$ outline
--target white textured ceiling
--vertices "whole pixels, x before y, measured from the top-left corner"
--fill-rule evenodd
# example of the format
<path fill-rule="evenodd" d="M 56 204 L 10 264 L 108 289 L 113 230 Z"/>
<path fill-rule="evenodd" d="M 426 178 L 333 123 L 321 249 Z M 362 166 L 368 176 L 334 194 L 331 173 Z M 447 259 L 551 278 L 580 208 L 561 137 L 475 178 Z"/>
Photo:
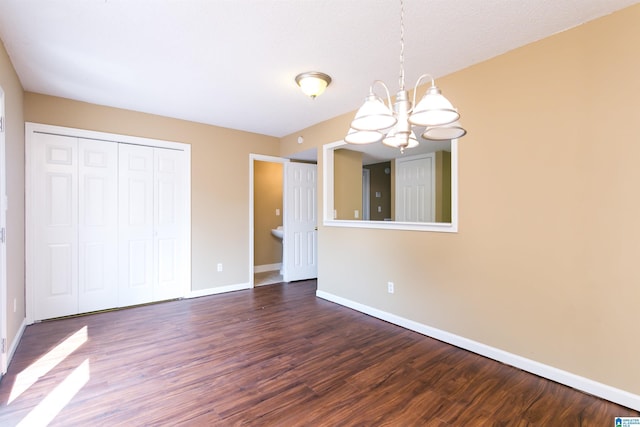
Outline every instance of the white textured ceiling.
<path fill-rule="evenodd" d="M 0 34 L 25 90 L 109 106 L 145 112 L 280 137 L 358 108 L 374 79 L 383 79 L 394 93 L 398 88 L 399 56 L 399 1 L 393 0 L 0 0 Z M 634 0 L 405 0 L 405 65 L 407 86 L 412 86 L 419 75 L 428 72 L 436 78 L 638 2 Z M 334 82 L 315 102 L 301 94 L 293 79 L 300 71 L 319 70 L 332 76 Z"/>

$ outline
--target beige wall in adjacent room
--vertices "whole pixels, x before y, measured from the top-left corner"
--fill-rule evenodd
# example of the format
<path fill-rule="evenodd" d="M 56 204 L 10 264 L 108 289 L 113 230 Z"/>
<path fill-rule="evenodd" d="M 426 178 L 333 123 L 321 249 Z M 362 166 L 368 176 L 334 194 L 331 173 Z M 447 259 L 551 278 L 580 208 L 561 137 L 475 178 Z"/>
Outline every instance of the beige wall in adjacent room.
<path fill-rule="evenodd" d="M 8 345 L 12 347 L 16 335 L 25 317 L 25 232 L 24 201 L 25 197 L 24 178 L 25 163 L 24 156 L 24 149 L 23 88 L 2 42 L 0 40 L 0 84 L 5 96 L 5 111 L 6 121 L 5 144 L 6 168 L 6 186 L 8 203 L 7 218 L 7 238 L 6 242 L 7 262 L 7 335 Z M 16 309 L 14 313 L 14 300 Z"/>
<path fill-rule="evenodd" d="M 283 224 L 283 164 L 274 162 L 254 161 L 254 265 L 258 266 L 282 263 L 282 240 L 272 235 L 271 230 Z"/>
<path fill-rule="evenodd" d="M 640 340 L 637 311 L 640 294 L 640 198 L 636 197 L 640 180 L 638 133 L 634 126 L 640 116 L 640 24 L 640 4 L 507 53 L 436 81 L 462 115 L 463 124 L 469 132 L 459 143 L 459 233 L 444 233 L 319 227 L 319 290 L 415 321 L 636 394 L 640 396 Z M 282 155 L 295 151 L 295 136 L 304 134 L 306 149 L 343 139 L 349 128 L 353 112 L 282 138 Z M 388 295 L 385 282 L 395 281 L 395 294 Z"/>
<path fill-rule="evenodd" d="M 362 219 L 362 153 L 346 149 L 338 149 L 334 151 L 334 208 L 336 215 L 335 219 L 346 220 Z"/>
<path fill-rule="evenodd" d="M 201 290 L 225 286 L 249 283 L 251 269 L 249 265 L 249 154 L 277 155 L 279 151 L 278 139 L 261 135 L 147 114 L 107 107 L 27 92 L 25 96 L 25 121 L 187 143 L 191 145 L 192 224 L 192 290 Z M 223 271 L 218 273 L 215 266 L 219 263 L 223 263 Z"/>

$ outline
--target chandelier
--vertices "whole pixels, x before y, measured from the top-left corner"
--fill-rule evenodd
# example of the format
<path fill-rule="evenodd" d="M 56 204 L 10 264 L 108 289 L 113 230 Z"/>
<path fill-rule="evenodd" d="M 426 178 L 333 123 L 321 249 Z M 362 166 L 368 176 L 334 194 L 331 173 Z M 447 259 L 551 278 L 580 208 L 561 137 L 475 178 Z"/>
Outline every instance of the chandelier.
<path fill-rule="evenodd" d="M 400 89 L 396 95 L 395 101 L 392 105 L 388 86 L 382 81 L 376 80 L 371 84 L 368 95 L 352 121 L 345 142 L 353 144 L 367 144 L 382 141 L 383 144 L 400 149 L 402 153 L 407 148 L 412 148 L 419 145 L 413 126 L 424 129 L 421 137 L 428 140 L 448 140 L 463 137 L 466 133 L 459 123 L 460 114 L 435 85 L 434 78 L 428 74 L 424 74 L 418 78 L 413 93 L 413 100 L 409 100 L 409 92 L 405 89 L 404 66 L 404 2 L 400 0 L 400 70 L 399 81 Z M 417 105 L 416 96 L 417 88 L 424 79 L 431 79 L 431 86 Z M 377 83 L 385 89 L 387 105 L 373 90 Z"/>

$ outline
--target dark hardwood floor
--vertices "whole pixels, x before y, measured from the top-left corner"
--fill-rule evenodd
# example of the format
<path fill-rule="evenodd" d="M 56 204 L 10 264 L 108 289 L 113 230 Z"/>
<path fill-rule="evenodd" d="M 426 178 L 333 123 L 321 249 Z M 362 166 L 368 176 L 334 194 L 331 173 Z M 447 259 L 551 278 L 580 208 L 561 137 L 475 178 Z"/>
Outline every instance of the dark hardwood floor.
<path fill-rule="evenodd" d="M 184 425 L 321 426 L 485 426 L 614 426 L 614 416 L 639 416 L 637 412 L 482 357 L 315 297 L 315 280 L 266 286 L 250 290 L 40 323 L 28 327 L 7 373 L 0 383 L 0 425 L 7 426 L 51 421 L 51 425 L 96 426 Z"/>

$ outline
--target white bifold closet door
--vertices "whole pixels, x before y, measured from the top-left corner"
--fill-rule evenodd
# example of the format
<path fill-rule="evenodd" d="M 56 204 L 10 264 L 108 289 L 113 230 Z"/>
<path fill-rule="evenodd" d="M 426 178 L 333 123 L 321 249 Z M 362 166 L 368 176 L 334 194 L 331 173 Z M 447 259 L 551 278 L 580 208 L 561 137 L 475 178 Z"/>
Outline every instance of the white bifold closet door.
<path fill-rule="evenodd" d="M 31 212 L 32 224 L 30 232 L 31 257 L 28 269 L 34 289 L 34 320 L 38 320 L 182 297 L 184 293 L 185 239 L 186 172 L 184 151 L 41 133 L 35 133 L 30 155 L 31 169 Z"/>
<path fill-rule="evenodd" d="M 120 198 L 119 211 L 120 223 L 119 227 L 120 289 L 120 305 L 133 305 L 152 301 L 153 289 L 153 242 L 154 238 L 153 185 L 154 179 L 153 148 L 123 144 L 120 148 L 119 156 L 120 160 L 119 176 Z"/>
<path fill-rule="evenodd" d="M 156 228 L 154 238 L 154 256 L 155 268 L 153 300 L 158 301 L 182 297 L 184 293 L 184 289 L 181 283 L 185 274 L 184 268 L 187 264 L 184 234 L 185 224 L 187 220 L 184 207 L 187 202 L 186 197 L 186 171 L 183 151 L 154 148 L 155 179 L 154 186 L 154 223 Z"/>
<path fill-rule="evenodd" d="M 119 209 L 120 305 L 124 306 L 182 297 L 183 291 L 178 281 L 182 277 L 183 257 L 184 252 L 182 236 L 184 193 L 180 190 L 184 184 L 184 174 L 182 157 L 184 153 L 180 151 L 124 144 L 120 144 L 120 165 L 119 172 L 120 200 Z"/>
<path fill-rule="evenodd" d="M 35 310 L 38 320 L 116 307 L 117 300 L 117 144 L 57 135 L 36 134 L 37 142 L 33 146 L 31 161 L 33 166 L 33 213 L 36 217 L 33 243 L 35 268 L 31 269 L 36 289 L 35 300 Z"/>
<path fill-rule="evenodd" d="M 79 167 L 78 217 L 79 279 L 79 313 L 118 307 L 118 184 L 117 168 L 118 162 L 118 143 L 84 139 L 78 139 Z"/>

